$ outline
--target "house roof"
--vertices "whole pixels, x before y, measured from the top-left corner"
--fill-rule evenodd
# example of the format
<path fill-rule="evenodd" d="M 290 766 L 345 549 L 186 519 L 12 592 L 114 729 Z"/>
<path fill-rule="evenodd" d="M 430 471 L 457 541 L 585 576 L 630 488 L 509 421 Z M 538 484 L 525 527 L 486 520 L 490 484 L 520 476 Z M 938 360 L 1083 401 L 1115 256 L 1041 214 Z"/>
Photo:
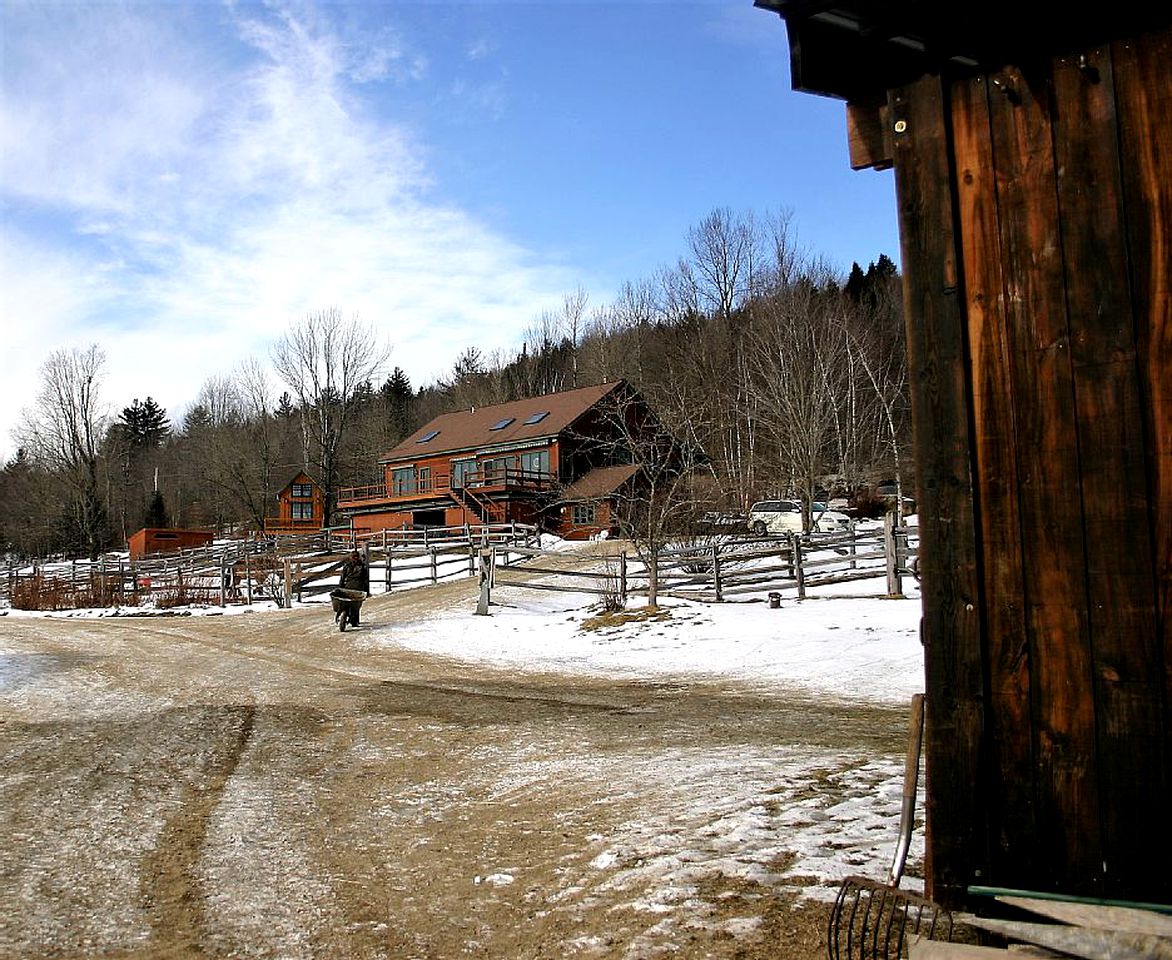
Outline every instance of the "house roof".
<path fill-rule="evenodd" d="M 299 478 L 303 476 L 316 486 L 320 488 L 320 485 L 312 474 L 308 473 L 304 468 L 298 468 L 294 473 L 290 474 L 287 480 L 278 492 L 283 492 L 290 487 L 293 483 L 298 482 Z"/>
<path fill-rule="evenodd" d="M 471 450 L 556 436 L 618 387 L 623 380 L 519 400 L 445 414 L 433 419 L 380 458 L 379 463 L 414 460 L 439 454 Z"/>
<path fill-rule="evenodd" d="M 587 473 L 566 488 L 560 500 L 564 502 L 569 501 L 594 500 L 612 494 L 635 475 L 640 470 L 636 464 L 621 464 L 597 468 Z"/>

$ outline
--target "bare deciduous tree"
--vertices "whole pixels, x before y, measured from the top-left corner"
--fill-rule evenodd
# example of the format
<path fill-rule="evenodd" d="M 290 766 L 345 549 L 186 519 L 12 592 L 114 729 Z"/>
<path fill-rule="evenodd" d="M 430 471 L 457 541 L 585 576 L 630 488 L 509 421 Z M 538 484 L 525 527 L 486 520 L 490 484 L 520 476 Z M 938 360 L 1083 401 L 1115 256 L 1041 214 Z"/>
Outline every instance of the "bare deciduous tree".
<path fill-rule="evenodd" d="M 108 413 L 101 399 L 100 387 L 105 365 L 105 354 L 96 343 L 85 349 L 56 350 L 41 367 L 41 386 L 34 406 L 24 411 L 22 424 L 17 429 L 18 439 L 34 459 L 67 481 L 72 497 L 70 508 L 71 519 L 91 558 L 96 558 L 107 538 L 106 511 L 100 495 L 99 464 L 103 441 L 108 425 Z"/>
<path fill-rule="evenodd" d="M 332 523 L 339 480 L 339 458 L 342 442 L 355 410 L 360 389 L 375 379 L 389 355 L 389 347 L 382 345 L 373 330 L 354 319 L 346 321 L 336 308 L 309 315 L 289 330 L 273 348 L 273 361 L 276 371 L 292 392 L 299 405 L 305 464 L 316 473 L 325 498 L 325 524 Z"/>

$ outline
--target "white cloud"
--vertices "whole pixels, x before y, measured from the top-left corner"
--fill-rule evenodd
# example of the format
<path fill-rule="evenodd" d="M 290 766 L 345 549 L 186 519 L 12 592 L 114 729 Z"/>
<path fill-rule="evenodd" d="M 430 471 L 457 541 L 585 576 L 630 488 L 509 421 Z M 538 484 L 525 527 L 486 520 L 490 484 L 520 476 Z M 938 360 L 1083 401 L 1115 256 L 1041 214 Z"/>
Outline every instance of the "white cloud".
<path fill-rule="evenodd" d="M 169 6 L 102 6 L 19 9 L 9 20 L 0 119 L 5 227 L 0 233 L 1 311 L 9 337 L 0 384 L 0 450 L 12 452 L 6 436 L 25 397 L 33 395 L 39 363 L 56 347 L 102 342 L 110 361 L 108 392 L 115 407 L 149 394 L 178 414 L 209 375 L 228 372 L 242 355 L 267 356 L 268 345 L 291 320 L 332 305 L 385 331 L 395 350 L 392 360 L 420 382 L 449 366 L 461 346 L 473 342 L 487 349 L 511 343 L 539 310 L 578 282 L 461 212 L 432 202 L 425 151 L 414 135 L 381 119 L 371 91 L 412 81 L 427 61 L 386 27 L 362 41 L 358 25 L 333 23 L 334 7 L 198 8 L 198 16 Z"/>

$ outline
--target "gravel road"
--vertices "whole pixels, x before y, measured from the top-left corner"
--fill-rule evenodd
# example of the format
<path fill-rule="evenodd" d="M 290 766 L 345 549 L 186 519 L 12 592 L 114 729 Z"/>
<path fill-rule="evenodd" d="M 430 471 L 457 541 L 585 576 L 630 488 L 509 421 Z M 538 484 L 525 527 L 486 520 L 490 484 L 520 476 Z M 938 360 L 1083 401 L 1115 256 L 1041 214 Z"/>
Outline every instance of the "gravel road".
<path fill-rule="evenodd" d="M 825 905 L 798 895 L 812 879 L 793 874 L 798 832 L 844 799 L 874 792 L 899 769 L 903 712 L 869 704 L 830 703 L 787 691 L 716 682 L 647 682 L 505 671 L 371 644 L 371 632 L 473 594 L 474 583 L 462 582 L 371 599 L 363 608 L 364 627 L 339 635 L 322 608 L 222 616 L 83 619 L 1 617 L 0 626 L 0 955 L 7 957 L 257 957 L 306 958 L 821 957 Z M 871 827 L 893 839 L 894 823 Z"/>

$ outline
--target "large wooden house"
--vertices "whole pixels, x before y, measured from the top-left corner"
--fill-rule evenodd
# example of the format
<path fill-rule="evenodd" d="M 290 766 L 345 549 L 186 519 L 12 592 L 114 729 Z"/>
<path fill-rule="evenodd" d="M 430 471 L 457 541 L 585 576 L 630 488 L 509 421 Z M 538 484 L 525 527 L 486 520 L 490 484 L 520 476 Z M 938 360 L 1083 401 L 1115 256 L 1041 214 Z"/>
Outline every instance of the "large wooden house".
<path fill-rule="evenodd" d="M 634 482 L 638 469 L 628 462 L 615 411 L 647 408 L 626 382 L 619 381 L 447 414 L 435 418 L 380 458 L 381 479 L 377 483 L 339 490 L 338 509 L 350 517 L 355 531 L 521 522 L 540 524 L 568 538 L 585 538 L 611 527 L 615 502 L 625 485 Z"/>

